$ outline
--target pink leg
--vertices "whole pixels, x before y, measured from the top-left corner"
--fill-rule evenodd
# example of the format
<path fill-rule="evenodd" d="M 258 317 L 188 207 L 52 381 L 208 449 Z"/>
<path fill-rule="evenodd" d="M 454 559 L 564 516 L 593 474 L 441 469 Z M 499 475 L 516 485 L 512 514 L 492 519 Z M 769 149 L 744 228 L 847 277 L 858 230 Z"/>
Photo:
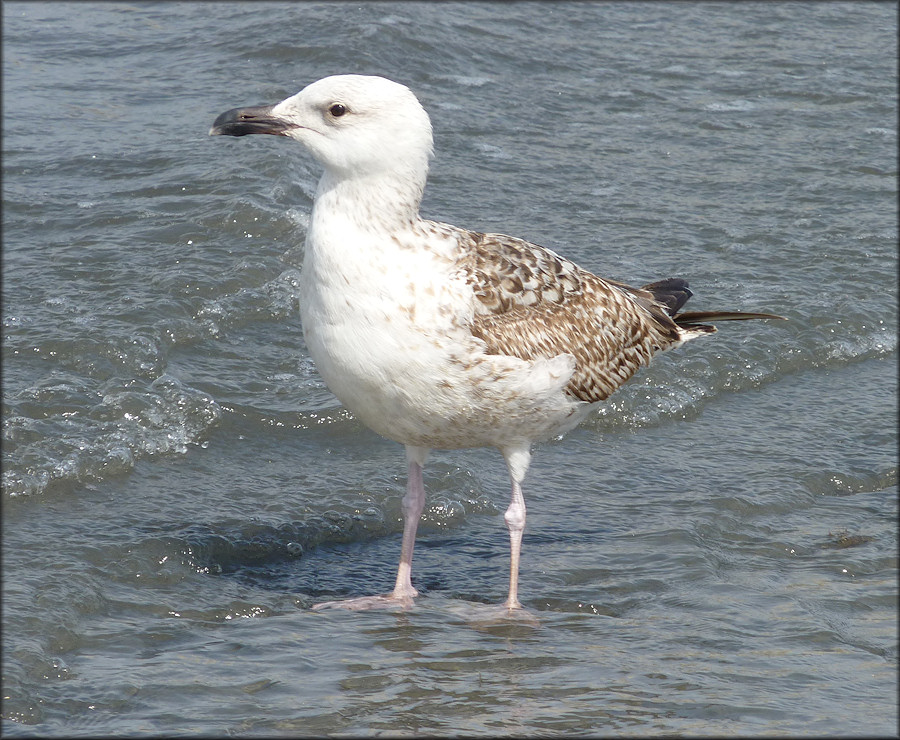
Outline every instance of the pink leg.
<path fill-rule="evenodd" d="M 527 446 L 512 448 L 503 451 L 509 470 L 512 485 L 511 502 L 504 516 L 509 531 L 511 550 L 509 595 L 505 605 L 510 610 L 522 608 L 517 598 L 519 566 L 522 540 L 526 518 L 526 509 L 523 495 L 520 484 L 524 477 L 530 462 L 530 453 Z"/>
<path fill-rule="evenodd" d="M 425 502 L 425 495 L 422 474 L 422 464 L 417 461 L 420 457 L 424 463 L 424 456 L 413 455 L 408 447 L 408 474 L 407 491 L 402 501 L 402 510 L 404 518 L 404 526 L 400 561 L 395 586 L 392 594 L 393 598 L 402 601 L 411 599 L 419 594 L 411 583 L 411 567 L 417 527 Z"/>
<path fill-rule="evenodd" d="M 408 474 L 407 490 L 401 504 L 404 520 L 404 526 L 400 561 L 394 589 L 388 594 L 320 603 L 313 606 L 314 610 L 333 608 L 342 608 L 352 610 L 360 610 L 400 606 L 406 608 L 412 605 L 413 599 L 418 593 L 411 583 L 411 566 L 417 526 L 424 507 L 425 497 L 422 473 L 423 465 L 428 455 L 429 449 L 407 446 Z"/>

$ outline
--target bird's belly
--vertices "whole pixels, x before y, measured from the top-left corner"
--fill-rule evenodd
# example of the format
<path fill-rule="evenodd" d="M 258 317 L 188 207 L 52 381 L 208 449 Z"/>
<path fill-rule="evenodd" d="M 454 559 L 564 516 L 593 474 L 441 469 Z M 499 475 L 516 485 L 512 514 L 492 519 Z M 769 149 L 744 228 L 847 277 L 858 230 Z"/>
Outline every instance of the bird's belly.
<path fill-rule="evenodd" d="M 301 310 L 307 347 L 324 381 L 341 403 L 366 425 L 385 437 L 414 446 L 444 449 L 503 445 L 555 435 L 572 427 L 581 419 L 584 405 L 567 397 L 562 390 L 574 369 L 574 361 L 567 355 L 535 363 L 500 355 L 486 355 L 483 345 L 464 329 L 438 320 L 432 328 L 423 327 L 421 319 L 403 311 L 381 310 L 371 304 L 358 308 L 345 303 L 340 312 L 324 311 L 322 305 L 312 300 Z"/>

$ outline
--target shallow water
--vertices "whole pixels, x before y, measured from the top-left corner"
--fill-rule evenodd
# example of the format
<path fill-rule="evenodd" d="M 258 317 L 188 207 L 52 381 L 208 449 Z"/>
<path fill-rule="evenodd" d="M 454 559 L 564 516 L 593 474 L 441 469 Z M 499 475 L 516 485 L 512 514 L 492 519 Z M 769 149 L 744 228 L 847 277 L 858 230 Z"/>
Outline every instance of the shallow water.
<path fill-rule="evenodd" d="M 482 734 L 897 735 L 897 272 L 896 5 L 888 3 L 594 4 L 113 4 L 4 3 L 3 8 L 3 732 L 11 735 L 194 734 Z M 314 601 L 390 589 L 399 552 L 403 449 L 365 430 L 327 392 L 305 350 L 297 310 L 297 281 L 317 168 L 298 148 L 273 137 L 209 138 L 209 124 L 225 108 L 279 100 L 319 77 L 338 72 L 380 73 L 410 85 L 433 116 L 437 151 L 422 211 L 431 218 L 530 238 L 603 275 L 639 284 L 674 274 L 691 279 L 693 307 L 775 311 L 790 322 L 723 326 L 717 335 L 659 358 L 568 437 L 538 446 L 525 488 L 528 511 L 519 594 L 533 620 L 495 620 L 490 606 L 505 598 L 509 546 L 503 522 L 508 483 L 496 450 L 435 452 L 426 469 L 427 508 L 413 564 L 418 603 L 411 612 L 312 612 Z"/>

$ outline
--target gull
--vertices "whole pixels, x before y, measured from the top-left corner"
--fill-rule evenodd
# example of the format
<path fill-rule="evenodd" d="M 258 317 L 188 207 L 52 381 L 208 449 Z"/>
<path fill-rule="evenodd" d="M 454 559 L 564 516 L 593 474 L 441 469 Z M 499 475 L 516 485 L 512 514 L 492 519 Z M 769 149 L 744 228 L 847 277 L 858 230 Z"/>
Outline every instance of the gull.
<path fill-rule="evenodd" d="M 722 311 L 680 312 L 691 293 L 685 280 L 671 277 L 639 288 L 595 275 L 549 249 L 507 235 L 477 232 L 421 218 L 418 211 L 434 146 L 430 118 L 414 94 L 402 84 L 377 76 L 337 75 L 320 79 L 278 104 L 230 109 L 216 118 L 209 135 L 270 134 L 300 142 L 323 167 L 309 221 L 300 282 L 300 313 L 306 346 L 324 382 L 345 408 L 378 434 L 405 445 L 409 479 L 401 507 L 404 521 L 399 568 L 391 593 L 317 604 L 314 608 L 338 606 L 355 610 L 383 606 L 410 607 L 418 593 L 410 581 L 414 542 L 425 499 L 422 470 L 431 449 L 497 447 L 505 459 L 511 482 L 511 500 L 504 517 L 509 533 L 511 558 L 508 596 L 504 605 L 510 614 L 519 609 L 518 574 L 526 511 L 521 485 L 530 463 L 532 444 L 568 432 L 657 353 L 716 331 L 713 321 L 782 318 L 771 314 Z"/>

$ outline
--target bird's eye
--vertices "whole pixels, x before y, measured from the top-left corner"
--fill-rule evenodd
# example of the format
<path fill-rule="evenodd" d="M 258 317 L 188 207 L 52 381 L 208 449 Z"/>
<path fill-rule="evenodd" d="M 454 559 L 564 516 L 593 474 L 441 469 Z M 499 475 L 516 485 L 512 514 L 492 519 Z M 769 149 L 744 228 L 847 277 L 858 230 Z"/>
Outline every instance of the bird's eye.
<path fill-rule="evenodd" d="M 328 109 L 329 113 L 335 118 L 343 116 L 347 112 L 347 108 L 342 104 L 338 103 L 333 103 Z"/>

